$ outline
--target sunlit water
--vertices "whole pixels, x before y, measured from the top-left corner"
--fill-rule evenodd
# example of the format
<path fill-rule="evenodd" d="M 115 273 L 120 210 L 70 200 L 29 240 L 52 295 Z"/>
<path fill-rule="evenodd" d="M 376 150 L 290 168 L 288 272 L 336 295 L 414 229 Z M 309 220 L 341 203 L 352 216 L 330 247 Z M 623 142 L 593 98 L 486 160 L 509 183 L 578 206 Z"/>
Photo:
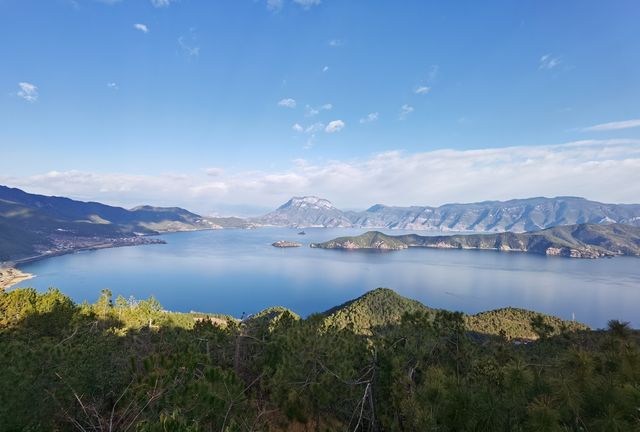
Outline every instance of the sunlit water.
<path fill-rule="evenodd" d="M 35 274 L 36 278 L 18 285 L 38 288 L 57 287 L 78 301 L 95 301 L 101 289 L 108 288 L 116 295 L 144 298 L 154 295 L 166 309 L 181 311 L 207 311 L 241 316 L 275 305 L 285 306 L 302 315 L 325 310 L 377 287 L 390 287 L 405 296 L 419 300 L 429 306 L 473 313 L 505 306 L 522 307 L 584 322 L 593 327 L 604 327 L 611 318 L 629 321 L 636 327 L 640 327 L 640 258 L 586 260 L 486 251 L 416 249 L 388 252 L 347 251 L 310 249 L 308 243 L 328 240 L 338 236 L 360 234 L 366 230 L 336 229 L 307 229 L 305 236 L 297 235 L 298 230 L 279 228 L 264 228 L 255 230 L 226 230 L 168 234 L 161 237 L 168 244 L 118 248 L 84 252 L 52 258 L 22 266 L 23 270 Z M 274 248 L 270 244 L 278 239 L 304 242 L 305 247 L 285 249 Z"/>

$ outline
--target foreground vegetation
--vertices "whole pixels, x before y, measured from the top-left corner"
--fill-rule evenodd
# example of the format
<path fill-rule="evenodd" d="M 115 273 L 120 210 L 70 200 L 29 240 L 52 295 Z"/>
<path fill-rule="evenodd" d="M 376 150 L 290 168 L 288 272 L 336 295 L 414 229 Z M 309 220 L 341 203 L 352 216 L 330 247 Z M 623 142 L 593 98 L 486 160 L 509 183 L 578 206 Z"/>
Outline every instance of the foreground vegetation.
<path fill-rule="evenodd" d="M 624 323 L 611 320 L 608 331 L 591 331 L 578 324 L 518 309 L 504 309 L 470 317 L 459 313 L 431 309 L 382 288 L 330 311 L 303 320 L 284 308 L 271 308 L 242 322 L 230 317 L 163 312 L 157 300 L 113 299 L 105 290 L 97 303 L 76 305 L 56 289 L 41 294 L 29 288 L 0 293 L 0 424 L 3 430 L 158 431 L 333 430 L 372 431 L 640 431 L 640 367 L 639 334 Z"/>

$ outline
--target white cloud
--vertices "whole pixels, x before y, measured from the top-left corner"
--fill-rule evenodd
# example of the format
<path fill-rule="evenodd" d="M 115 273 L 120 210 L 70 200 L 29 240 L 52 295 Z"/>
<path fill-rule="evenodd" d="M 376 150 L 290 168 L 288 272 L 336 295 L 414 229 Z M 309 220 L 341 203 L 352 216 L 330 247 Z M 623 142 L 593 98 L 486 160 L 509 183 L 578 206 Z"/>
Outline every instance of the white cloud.
<path fill-rule="evenodd" d="M 423 95 L 429 93 L 431 89 L 430 87 L 426 86 L 419 86 L 415 88 L 414 93 L 419 95 Z"/>
<path fill-rule="evenodd" d="M 446 149 L 415 153 L 393 151 L 377 154 L 365 159 L 317 163 L 301 160 L 294 161 L 288 169 L 273 171 L 216 172 L 214 179 L 205 172 L 186 175 L 140 175 L 120 173 L 92 173 L 75 171 L 51 172 L 39 175 L 15 177 L 0 174 L 0 183 L 43 194 L 69 196 L 76 199 L 93 200 L 129 207 L 140 204 L 177 205 L 202 213 L 213 212 L 223 206 L 241 206 L 249 203 L 264 208 L 275 208 L 292 196 L 311 193 L 331 199 L 338 207 L 365 208 L 375 203 L 394 205 L 438 205 L 449 202 L 464 202 L 544 196 L 574 195 L 605 202 L 639 202 L 640 184 L 637 180 L 640 169 L 640 140 L 587 140 L 563 144 L 459 150 Z"/>
<path fill-rule="evenodd" d="M 20 97 L 29 102 L 37 102 L 39 95 L 38 87 L 32 83 L 26 82 L 19 82 L 18 85 L 20 89 L 17 94 Z"/>
<path fill-rule="evenodd" d="M 332 109 L 333 108 L 332 104 L 328 103 L 314 108 L 308 105 L 305 108 L 305 116 L 310 117 L 316 116 L 317 115 L 322 111 L 328 111 Z"/>
<path fill-rule="evenodd" d="M 154 7 L 159 8 L 166 7 L 171 6 L 169 5 L 177 0 L 151 0 L 151 3 Z"/>
<path fill-rule="evenodd" d="M 278 106 L 289 108 L 295 108 L 297 104 L 295 100 L 295 99 L 290 98 L 287 98 L 283 99 L 278 102 Z"/>
<path fill-rule="evenodd" d="M 298 124 L 300 123 L 295 123 L 292 127 L 292 129 L 296 132 L 301 133 L 305 131 L 305 130 L 302 125 Z"/>
<path fill-rule="evenodd" d="M 369 123 L 377 121 L 379 117 L 379 113 L 377 112 L 373 112 L 362 118 L 361 118 L 359 122 L 362 124 Z"/>
<path fill-rule="evenodd" d="M 293 0 L 293 2 L 301 6 L 305 9 L 308 9 L 314 6 L 321 4 L 321 0 Z"/>
<path fill-rule="evenodd" d="M 119 86 L 114 82 L 108 82 L 107 85 L 108 88 L 114 90 L 119 90 Z"/>
<path fill-rule="evenodd" d="M 605 123 L 592 126 L 588 127 L 582 129 L 583 132 L 597 132 L 606 131 L 627 129 L 631 128 L 640 127 L 640 119 L 631 119 L 633 120 L 620 121 Z"/>
<path fill-rule="evenodd" d="M 283 0 L 267 0 L 267 9 L 271 11 L 277 11 L 281 10 L 284 4 Z"/>
<path fill-rule="evenodd" d="M 399 119 L 403 120 L 407 118 L 407 116 L 413 112 L 415 110 L 414 109 L 411 105 L 405 104 L 401 107 L 400 115 L 399 113 Z"/>
<path fill-rule="evenodd" d="M 329 66 L 327 66 L 325 65 L 322 70 L 323 72 L 327 72 L 329 70 Z"/>
<path fill-rule="evenodd" d="M 544 54 L 539 60 L 539 69 L 544 69 L 549 70 L 554 68 L 558 66 L 561 62 L 560 57 L 555 57 L 550 54 Z"/>
<path fill-rule="evenodd" d="M 141 31 L 146 34 L 147 33 L 149 32 L 147 25 L 139 23 L 135 23 L 133 27 L 138 30 Z"/>
<path fill-rule="evenodd" d="M 344 43 L 342 40 L 338 39 L 333 39 L 328 42 L 328 44 L 329 46 L 334 47 L 339 47 L 344 45 Z"/>
<path fill-rule="evenodd" d="M 340 120 L 336 120 L 329 122 L 330 123 L 326 126 L 325 131 L 327 133 L 335 133 L 340 131 L 344 129 L 345 125 L 344 121 Z"/>

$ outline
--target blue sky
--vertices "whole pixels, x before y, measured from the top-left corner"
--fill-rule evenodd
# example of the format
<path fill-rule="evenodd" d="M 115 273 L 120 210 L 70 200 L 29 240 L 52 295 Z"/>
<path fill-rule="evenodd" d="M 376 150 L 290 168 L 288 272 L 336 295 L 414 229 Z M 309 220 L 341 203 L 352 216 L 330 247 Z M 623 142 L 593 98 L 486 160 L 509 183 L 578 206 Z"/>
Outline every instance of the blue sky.
<path fill-rule="evenodd" d="M 132 205 L 144 202 L 184 205 L 208 213 L 249 213 L 275 206 L 290 194 L 322 194 L 344 207 L 361 207 L 383 200 L 390 204 L 437 204 L 453 201 L 512 198 L 530 195 L 583 195 L 605 201 L 640 202 L 637 169 L 640 165 L 640 6 L 637 1 L 516 1 L 460 2 L 333 0 L 0 0 L 0 182 L 34 191 Z M 482 175 L 496 180 L 477 187 Z M 570 174 L 558 177 L 557 169 Z"/>

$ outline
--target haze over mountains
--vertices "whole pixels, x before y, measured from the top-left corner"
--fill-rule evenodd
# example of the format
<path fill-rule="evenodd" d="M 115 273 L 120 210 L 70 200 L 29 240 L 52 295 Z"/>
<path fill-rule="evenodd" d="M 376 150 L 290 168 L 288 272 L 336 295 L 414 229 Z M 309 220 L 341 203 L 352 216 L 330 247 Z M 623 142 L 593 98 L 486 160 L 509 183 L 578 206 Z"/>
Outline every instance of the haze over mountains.
<path fill-rule="evenodd" d="M 236 218 L 206 218 L 177 207 L 166 208 L 147 206 L 140 206 L 129 210 L 94 202 L 84 202 L 62 197 L 53 197 L 27 193 L 18 189 L 0 186 L 0 261 L 20 259 L 46 254 L 54 254 L 81 248 L 102 247 L 142 243 L 151 241 L 142 236 L 166 232 L 221 228 L 225 226 L 244 226 L 244 221 Z"/>
<path fill-rule="evenodd" d="M 524 232 L 564 225 L 583 224 L 621 224 L 640 226 L 640 204 L 605 204 L 574 197 L 536 198 L 463 204 L 449 204 L 438 207 L 394 207 L 378 204 L 364 211 L 344 211 L 337 208 L 328 200 L 311 196 L 293 198 L 275 210 L 262 217 L 247 220 L 233 217 L 217 218 L 202 216 L 181 208 L 142 206 L 126 209 L 93 202 L 84 202 L 61 197 L 53 197 L 27 193 L 18 189 L 0 186 L 0 262 L 36 256 L 61 253 L 84 248 L 105 247 L 153 242 L 145 236 L 166 232 L 227 228 L 246 228 L 255 226 L 308 227 L 341 227 L 472 232 Z"/>
<path fill-rule="evenodd" d="M 504 201 L 489 201 L 465 204 L 447 204 L 437 207 L 422 206 L 396 207 L 377 204 L 364 211 L 343 211 L 335 207 L 328 200 L 310 196 L 293 198 L 274 211 L 253 221 L 259 224 L 278 226 L 305 227 L 343 227 L 475 232 L 524 232 L 548 228 L 556 226 L 589 223 L 596 224 L 617 223 L 640 226 L 640 204 L 606 204 L 575 197 L 562 197 L 548 198 L 542 197 Z"/>

